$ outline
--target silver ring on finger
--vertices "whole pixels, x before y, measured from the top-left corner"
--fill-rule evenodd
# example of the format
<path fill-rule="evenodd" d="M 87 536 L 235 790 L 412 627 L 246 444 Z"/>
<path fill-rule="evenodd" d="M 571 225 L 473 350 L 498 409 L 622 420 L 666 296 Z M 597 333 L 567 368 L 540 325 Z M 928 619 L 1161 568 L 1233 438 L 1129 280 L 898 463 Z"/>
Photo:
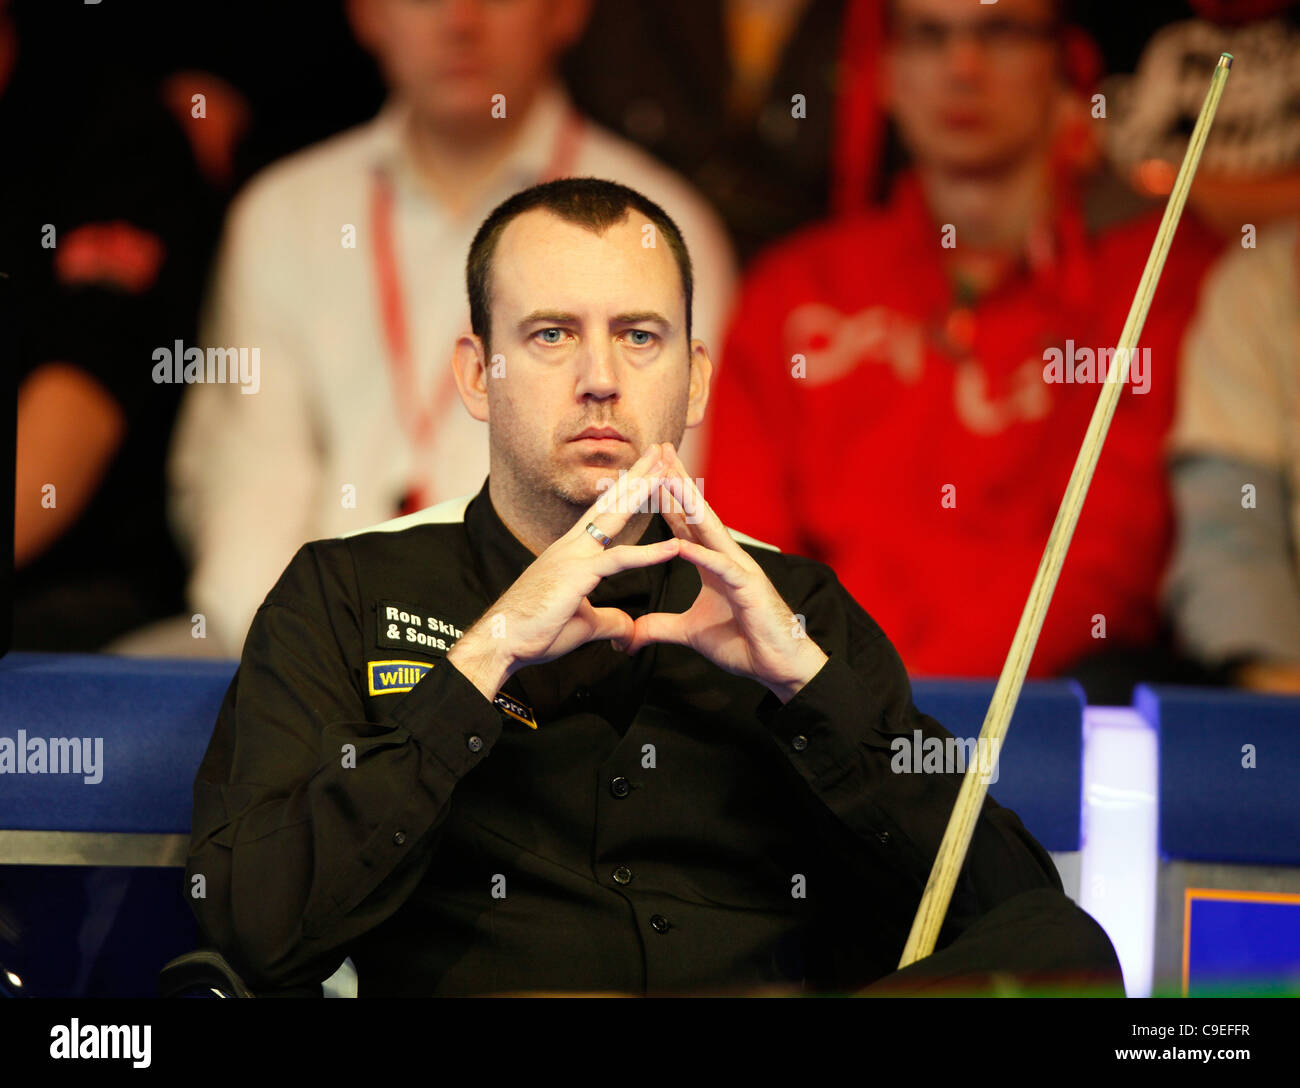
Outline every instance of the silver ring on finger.
<path fill-rule="evenodd" d="M 614 539 L 604 533 L 596 526 L 594 522 L 588 522 L 586 526 L 586 531 L 594 538 L 601 543 L 604 548 L 608 548 L 614 543 Z"/>

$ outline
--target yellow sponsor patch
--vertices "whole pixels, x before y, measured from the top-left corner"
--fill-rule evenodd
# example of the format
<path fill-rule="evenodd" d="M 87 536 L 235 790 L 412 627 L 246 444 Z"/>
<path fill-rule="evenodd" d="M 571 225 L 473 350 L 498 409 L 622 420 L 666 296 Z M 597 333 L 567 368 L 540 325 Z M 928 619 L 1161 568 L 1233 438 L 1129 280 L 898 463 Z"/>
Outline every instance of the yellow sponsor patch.
<path fill-rule="evenodd" d="M 367 662 L 367 670 L 369 694 L 373 696 L 384 694 L 410 692 L 436 663 L 399 659 Z M 538 729 L 538 724 L 532 709 L 521 701 L 503 692 L 498 692 L 493 701 L 495 705 L 505 713 L 533 729 Z"/>
<path fill-rule="evenodd" d="M 369 694 L 373 696 L 382 694 L 409 692 L 432 667 L 434 663 L 410 660 L 382 660 L 367 662 Z"/>
<path fill-rule="evenodd" d="M 495 705 L 508 715 L 518 720 L 533 729 L 537 729 L 538 725 L 532 709 L 525 704 L 504 692 L 498 692 L 494 700 Z"/>

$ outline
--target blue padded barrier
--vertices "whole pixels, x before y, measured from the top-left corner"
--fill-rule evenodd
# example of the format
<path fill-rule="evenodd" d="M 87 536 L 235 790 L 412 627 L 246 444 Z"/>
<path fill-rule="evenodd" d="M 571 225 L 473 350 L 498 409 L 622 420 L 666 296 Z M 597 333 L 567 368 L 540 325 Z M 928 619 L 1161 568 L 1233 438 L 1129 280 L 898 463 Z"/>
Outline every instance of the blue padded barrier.
<path fill-rule="evenodd" d="M 0 659 L 0 739 L 88 738 L 102 742 L 102 781 L 87 784 L 85 774 L 7 773 L 0 775 L 0 831 L 59 832 L 102 845 L 125 834 L 189 835 L 193 782 L 236 662 L 149 660 L 93 655 L 14 653 Z M 176 867 L 84 864 L 0 864 L 0 966 L 22 983 L 6 982 L 8 994 L 38 997 L 156 997 L 158 973 L 165 962 L 202 944 L 202 938 L 184 896 L 183 873 Z"/>
<path fill-rule="evenodd" d="M 13 653 L 0 660 L 0 738 L 69 738 L 88 738 L 102 742 L 102 781 L 90 785 L 78 774 L 14 773 L 0 775 L 0 829 L 189 834 L 193 784 L 236 662 L 142 659 L 95 655 Z"/>
<path fill-rule="evenodd" d="M 1207 688 L 1138 685 L 1133 706 L 1157 729 L 1159 740 L 1159 847 L 1163 858 L 1258 865 L 1300 866 L 1300 698 Z M 1243 766 L 1243 761 L 1252 750 L 1254 767 Z"/>
<path fill-rule="evenodd" d="M 1037 681 L 1024 683 L 1000 756 L 998 782 L 989 784 L 989 792 L 997 802 L 1015 811 L 1031 834 L 1051 852 L 1078 851 L 1081 847 L 1084 693 L 1074 681 Z M 913 682 L 913 701 L 919 710 L 935 718 L 958 738 L 978 737 L 996 684 L 988 680 L 917 680 Z"/>

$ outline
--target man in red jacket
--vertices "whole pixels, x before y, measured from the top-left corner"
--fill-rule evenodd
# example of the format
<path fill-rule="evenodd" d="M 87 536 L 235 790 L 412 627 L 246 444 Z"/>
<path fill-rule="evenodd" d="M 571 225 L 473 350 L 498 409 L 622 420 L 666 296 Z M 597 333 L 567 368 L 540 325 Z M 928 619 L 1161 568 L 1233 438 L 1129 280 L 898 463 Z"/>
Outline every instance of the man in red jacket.
<path fill-rule="evenodd" d="M 895 0 L 887 28 L 881 87 L 914 167 L 897 178 L 888 207 L 808 228 L 756 260 L 724 343 L 705 485 L 718 512 L 761 539 L 824 561 L 883 626 L 914 674 L 996 676 L 1005 658 L 1159 221 L 1159 208 L 1100 230 L 1086 221 L 1083 198 L 1054 153 L 1066 99 L 1060 13 L 1050 0 L 1008 0 L 984 7 L 961 0 Z M 1174 407 L 1178 344 L 1217 240 L 1188 213 L 1170 255 L 1031 664 L 1030 675 L 1050 675 L 1115 644 L 1142 644 L 1157 633 L 1157 586 L 1169 545 L 1171 511 L 1159 453 Z"/>

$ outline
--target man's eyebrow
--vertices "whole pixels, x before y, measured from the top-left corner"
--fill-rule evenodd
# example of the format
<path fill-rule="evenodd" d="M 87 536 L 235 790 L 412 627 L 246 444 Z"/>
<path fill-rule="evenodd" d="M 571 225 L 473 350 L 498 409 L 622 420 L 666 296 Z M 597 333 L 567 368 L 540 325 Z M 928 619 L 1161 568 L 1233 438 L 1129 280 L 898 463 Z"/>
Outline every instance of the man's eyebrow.
<path fill-rule="evenodd" d="M 521 329 L 529 325 L 543 321 L 559 324 L 573 324 L 579 322 L 577 315 L 567 312 L 544 310 L 537 310 L 528 314 L 519 321 L 517 327 Z"/>
<path fill-rule="evenodd" d="M 648 323 L 656 323 L 666 328 L 671 328 L 671 322 L 663 315 L 655 311 L 637 311 L 621 313 L 615 316 L 613 320 L 614 324 L 622 325 Z"/>

